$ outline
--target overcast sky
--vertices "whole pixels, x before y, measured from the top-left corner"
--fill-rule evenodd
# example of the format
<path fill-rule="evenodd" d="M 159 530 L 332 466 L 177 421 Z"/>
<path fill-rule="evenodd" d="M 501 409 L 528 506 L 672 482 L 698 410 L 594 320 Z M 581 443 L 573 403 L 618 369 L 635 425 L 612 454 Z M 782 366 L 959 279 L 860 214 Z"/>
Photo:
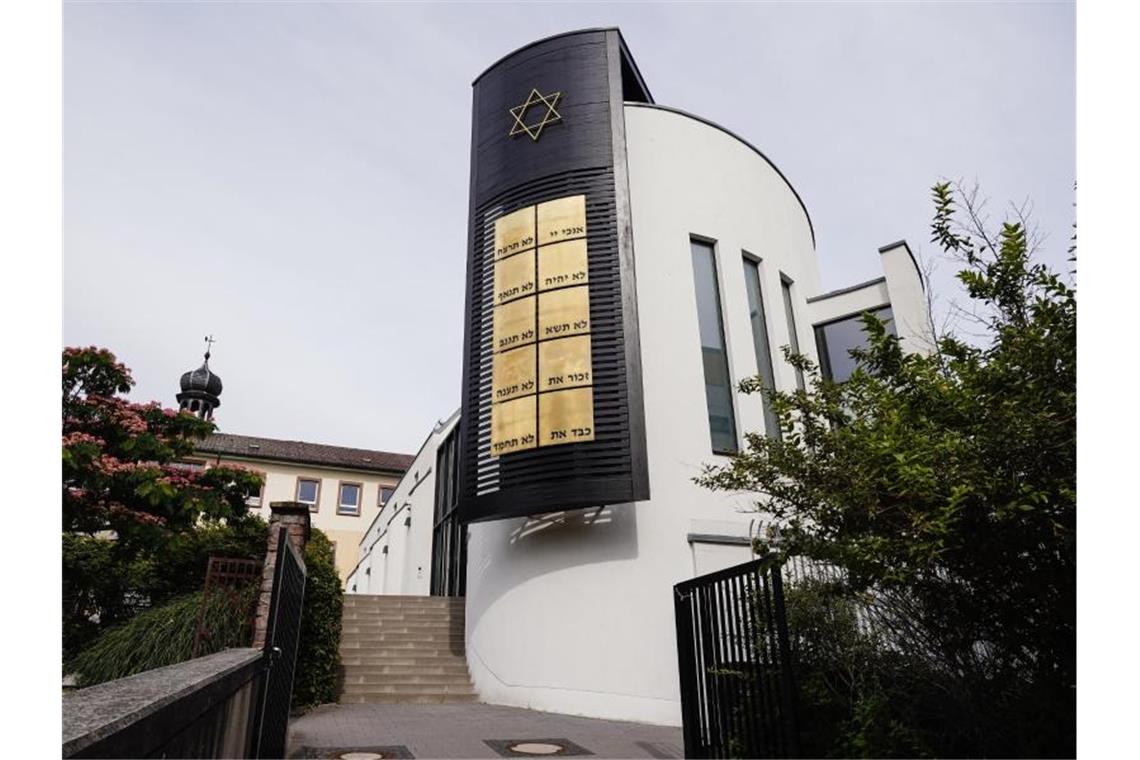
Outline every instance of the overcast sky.
<path fill-rule="evenodd" d="M 138 384 L 131 397 L 174 405 L 179 375 L 200 363 L 204 334 L 217 336 L 212 365 L 226 383 L 216 421 L 227 432 L 413 452 L 435 422 L 459 406 L 469 155 L 471 80 L 487 66 L 517 47 L 550 34 L 591 26 L 619 26 L 657 102 L 706 116 L 748 139 L 777 164 L 805 200 L 815 226 L 823 285 L 828 290 L 881 275 L 877 247 L 902 237 L 929 259 L 930 184 L 942 177 L 979 181 L 997 216 L 1009 202 L 1031 201 L 1043 238 L 1042 259 L 1063 270 L 1074 211 L 1075 151 L 1074 9 L 1071 3 L 659 5 L 550 5 L 200 4 L 71 3 L 65 7 L 65 224 L 64 341 L 108 347 L 132 368 Z M 943 304 L 958 297 L 951 264 L 940 259 L 932 287 Z"/>

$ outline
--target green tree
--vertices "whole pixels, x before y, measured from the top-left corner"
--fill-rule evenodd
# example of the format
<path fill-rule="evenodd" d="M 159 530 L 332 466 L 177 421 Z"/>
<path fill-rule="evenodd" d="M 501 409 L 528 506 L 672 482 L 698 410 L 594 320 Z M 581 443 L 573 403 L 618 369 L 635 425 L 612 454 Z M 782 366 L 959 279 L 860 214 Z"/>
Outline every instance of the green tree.
<path fill-rule="evenodd" d="M 175 539 L 203 527 L 226 522 L 233 528 L 247 522 L 245 498 L 261 486 L 260 474 L 226 465 L 196 472 L 178 463 L 192 453 L 196 443 L 214 431 L 214 423 L 161 407 L 158 403 L 136 404 L 122 398 L 134 384 L 128 369 L 108 350 L 89 347 L 64 349 L 62 359 L 62 487 L 64 656 L 68 659 L 101 630 L 132 615 L 139 607 L 190 589 L 184 587 L 165 590 L 155 579 L 163 577 L 161 566 L 172 558 L 162 554 L 180 545 Z"/>
<path fill-rule="evenodd" d="M 994 235 L 987 227 L 972 196 L 945 183 L 934 186 L 933 242 L 965 265 L 959 274 L 984 332 L 980 343 L 945 334 L 929 352 L 907 352 L 875 317 L 863 317 L 870 345 L 854 353 L 860 366 L 845 384 L 827 383 L 805 356 L 788 357 L 813 378 L 807 391 L 777 392 L 753 378 L 741 383 L 741 391 L 766 393 L 780 420 L 782 439 L 749 433 L 745 451 L 726 466 L 708 467 L 697 482 L 714 489 L 753 492 L 779 540 L 758 546 L 760 552 L 808 557 L 843 569 L 850 594 L 874 600 L 869 608 L 908 656 L 921 658 L 944 697 L 944 714 L 922 727 L 925 745 L 938 754 L 1068 755 L 1075 754 L 1076 294 L 1072 284 L 1032 258 L 1024 219 L 1006 220 Z M 852 717 L 872 737 L 867 700 Z"/>

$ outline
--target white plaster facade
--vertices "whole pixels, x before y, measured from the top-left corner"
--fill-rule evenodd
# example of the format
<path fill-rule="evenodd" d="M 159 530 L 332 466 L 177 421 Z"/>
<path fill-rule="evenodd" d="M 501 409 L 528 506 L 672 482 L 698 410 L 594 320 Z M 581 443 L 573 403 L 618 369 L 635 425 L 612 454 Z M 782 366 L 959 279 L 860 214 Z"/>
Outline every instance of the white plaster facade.
<path fill-rule="evenodd" d="M 438 448 L 459 422 L 459 413 L 457 409 L 450 417 L 437 423 L 419 450 L 385 506 L 374 518 L 359 543 L 359 561 L 346 580 L 345 587 L 348 593 L 376 595 L 399 595 L 426 596 L 430 593 L 432 548 L 436 486 L 436 461 Z"/>
<path fill-rule="evenodd" d="M 478 523 L 468 526 L 466 598 L 466 651 L 471 674 L 482 701 L 556 712 L 673 725 L 681 723 L 672 586 L 679 581 L 751 560 L 750 539 L 764 524 L 746 496 L 711 492 L 692 482 L 704 465 L 728 462 L 712 448 L 697 311 L 691 239 L 713 244 L 729 373 L 732 384 L 759 373 L 744 272 L 745 259 L 757 265 L 776 385 L 785 391 L 796 387 L 796 374 L 779 349 L 790 342 L 782 284 L 789 280 L 799 349 L 818 363 L 813 325 L 890 303 L 899 334 L 913 351 L 928 339 L 929 324 L 922 279 L 904 242 L 881 250 L 884 278 L 819 296 L 819 272 L 810 220 L 799 198 L 779 171 L 755 149 L 727 131 L 691 115 L 656 106 L 627 103 L 625 113 L 650 491 L 650 500 L 592 509 Z M 432 431 L 387 507 L 373 522 L 361 544 L 361 562 L 348 580 L 348 593 L 423 595 L 429 589 L 435 452 L 457 421 L 455 415 Z M 760 396 L 733 394 L 736 440 L 743 447 L 743 433 L 764 430 L 765 420 Z"/>
<path fill-rule="evenodd" d="M 781 280 L 789 279 L 800 351 L 817 360 L 813 323 L 891 302 L 903 337 L 913 343 L 928 323 L 921 279 L 904 244 L 887 247 L 882 255 L 885 279 L 850 292 L 806 300 L 819 292 L 819 271 L 809 217 L 792 188 L 770 162 L 739 138 L 698 118 L 658 106 L 626 104 L 625 115 L 651 499 L 568 513 L 470 524 L 468 531 L 467 602 L 467 654 L 472 677 L 483 701 L 557 712 L 676 725 L 681 723 L 672 584 L 751 559 L 748 539 L 761 525 L 746 496 L 710 492 L 692 482 L 704 464 L 727 462 L 711 448 L 690 242 L 694 237 L 713 244 L 731 382 L 758 374 L 744 275 L 744 257 L 757 261 L 777 387 L 794 389 L 795 373 L 778 349 L 789 343 Z M 736 394 L 734 399 L 735 431 L 761 431 L 765 424 L 760 397 Z"/>

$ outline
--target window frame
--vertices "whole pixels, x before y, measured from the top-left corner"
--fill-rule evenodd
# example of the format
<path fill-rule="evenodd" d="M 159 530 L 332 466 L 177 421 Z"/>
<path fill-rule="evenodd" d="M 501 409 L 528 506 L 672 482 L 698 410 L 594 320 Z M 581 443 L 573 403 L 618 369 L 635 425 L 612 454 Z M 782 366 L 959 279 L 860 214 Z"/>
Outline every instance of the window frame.
<path fill-rule="evenodd" d="M 835 383 L 833 375 L 830 352 L 827 347 L 826 335 L 823 329 L 835 324 L 852 320 L 859 318 L 863 315 L 869 313 L 876 315 L 885 310 L 891 310 L 892 314 L 890 322 L 894 324 L 893 306 L 889 301 L 882 304 L 851 312 L 840 316 L 834 317 L 813 325 L 813 334 L 819 359 L 821 377 L 829 382 Z M 894 331 L 897 337 L 897 325 Z"/>
<path fill-rule="evenodd" d="M 256 497 L 247 497 L 246 502 L 246 507 L 254 509 L 261 509 L 264 503 L 265 492 L 268 480 L 268 473 L 263 471 L 253 471 L 262 477 L 262 482 L 257 497 L 256 495 L 257 504 L 250 504 L 250 500 Z"/>
<path fill-rule="evenodd" d="M 780 274 L 781 286 L 781 296 L 783 301 L 789 342 L 788 346 L 793 354 L 803 354 L 800 344 L 793 289 L 795 281 L 781 270 Z M 793 366 L 797 390 L 806 390 L 806 382 L 803 370 Z"/>
<path fill-rule="evenodd" d="M 767 374 L 773 389 L 778 389 L 773 354 L 772 326 L 766 312 L 768 300 L 765 296 L 764 277 L 764 263 L 762 258 L 742 249 L 742 259 L 745 275 L 746 304 L 749 309 L 749 320 L 758 374 L 763 376 L 761 350 L 756 333 L 756 325 L 751 322 L 751 289 L 748 274 L 749 270 L 755 273 L 759 314 L 767 354 L 766 358 Z M 765 425 L 765 433 L 768 437 L 778 439 L 782 438 L 777 417 L 767 396 L 763 396 L 761 402 Z"/>
<path fill-rule="evenodd" d="M 296 478 L 294 500 L 299 503 L 309 504 L 311 513 L 319 513 L 319 503 L 322 487 L 323 479 L 298 475 Z M 314 482 L 317 484 L 315 497 L 315 501 L 310 504 L 299 499 L 301 481 Z"/>
<path fill-rule="evenodd" d="M 363 493 L 364 485 L 361 481 L 338 480 L 336 510 L 336 514 L 345 516 L 360 517 L 363 510 Z M 354 512 L 349 512 L 344 510 L 344 504 L 342 500 L 344 486 L 355 486 L 357 489 L 357 501 Z"/>
<path fill-rule="evenodd" d="M 392 486 L 383 484 L 379 484 L 378 489 L 377 504 L 379 509 L 382 510 L 395 494 L 396 486 Z M 383 499 L 383 492 L 386 488 L 390 491 L 388 499 Z"/>
<path fill-rule="evenodd" d="M 693 233 L 689 233 L 689 247 L 690 270 L 693 277 L 694 306 L 698 307 L 696 316 L 698 335 L 698 346 L 702 351 L 702 378 L 708 388 L 707 378 L 704 377 L 703 346 L 699 341 L 700 326 L 699 303 L 700 295 L 697 288 L 696 271 L 693 260 L 693 244 L 707 247 L 712 260 L 713 287 L 720 339 L 722 344 L 727 382 L 730 426 L 733 445 L 731 449 L 720 448 L 714 443 L 706 389 L 706 420 L 709 424 L 710 446 L 712 453 L 719 456 L 734 456 L 740 453 L 740 429 L 735 398 L 736 387 L 733 381 L 732 366 L 732 358 L 729 351 L 728 322 L 725 316 L 725 301 L 723 288 L 724 278 L 721 268 L 721 259 L 718 243 L 715 239 Z"/>

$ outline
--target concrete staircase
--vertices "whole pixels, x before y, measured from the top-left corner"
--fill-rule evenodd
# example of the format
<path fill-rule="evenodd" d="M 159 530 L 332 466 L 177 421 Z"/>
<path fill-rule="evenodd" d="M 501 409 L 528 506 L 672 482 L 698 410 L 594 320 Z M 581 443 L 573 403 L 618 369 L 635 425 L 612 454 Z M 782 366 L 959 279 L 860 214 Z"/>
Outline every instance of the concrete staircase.
<path fill-rule="evenodd" d="M 398 702 L 429 703 L 478 701 L 468 673 L 464 644 L 464 599 L 443 597 L 377 596 L 345 594 L 340 652 L 344 678 L 340 703 L 385 703 Z"/>

